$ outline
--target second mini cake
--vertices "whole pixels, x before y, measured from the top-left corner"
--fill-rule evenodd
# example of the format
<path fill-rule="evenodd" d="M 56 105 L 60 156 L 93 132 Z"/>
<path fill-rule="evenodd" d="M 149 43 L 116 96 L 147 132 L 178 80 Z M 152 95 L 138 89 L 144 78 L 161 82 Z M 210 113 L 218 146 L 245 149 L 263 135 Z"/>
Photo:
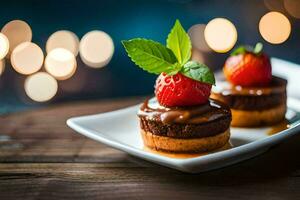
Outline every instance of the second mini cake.
<path fill-rule="evenodd" d="M 286 111 L 286 92 L 287 80 L 278 77 L 272 76 L 272 69 L 269 57 L 262 52 L 262 47 L 259 43 L 254 49 L 248 48 L 242 46 L 235 50 L 231 56 L 227 59 L 223 69 L 227 82 L 219 83 L 213 90 L 211 97 L 219 100 L 227 104 L 231 109 L 233 118 L 231 125 L 239 127 L 248 127 L 269 125 L 277 123 L 284 120 Z"/>

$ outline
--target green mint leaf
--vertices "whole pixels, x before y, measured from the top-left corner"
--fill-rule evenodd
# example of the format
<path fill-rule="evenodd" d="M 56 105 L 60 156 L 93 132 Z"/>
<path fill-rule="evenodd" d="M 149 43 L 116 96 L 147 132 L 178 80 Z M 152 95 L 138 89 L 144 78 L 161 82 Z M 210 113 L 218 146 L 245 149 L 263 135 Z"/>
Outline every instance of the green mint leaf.
<path fill-rule="evenodd" d="M 180 20 L 176 20 L 175 24 L 172 29 L 168 36 L 167 41 L 167 47 L 172 50 L 176 57 L 178 61 L 181 65 L 183 65 L 190 60 L 191 54 L 192 44 L 191 46 L 191 41 L 188 35 L 183 28 L 179 21 Z"/>
<path fill-rule="evenodd" d="M 183 67 L 180 72 L 184 75 L 194 80 L 206 83 L 213 85 L 215 85 L 215 78 L 213 73 L 206 65 L 199 63 L 195 61 L 188 61 Z"/>
<path fill-rule="evenodd" d="M 263 48 L 263 44 L 261 43 L 257 43 L 254 48 L 253 51 L 254 54 L 258 55 L 262 53 Z"/>
<path fill-rule="evenodd" d="M 162 72 L 169 74 L 177 73 L 181 69 L 180 65 L 176 64 L 177 60 L 173 52 L 161 44 L 157 42 L 150 40 L 139 38 L 125 41 L 121 41 L 128 55 L 134 63 L 146 71 L 150 73 L 159 74 Z"/>

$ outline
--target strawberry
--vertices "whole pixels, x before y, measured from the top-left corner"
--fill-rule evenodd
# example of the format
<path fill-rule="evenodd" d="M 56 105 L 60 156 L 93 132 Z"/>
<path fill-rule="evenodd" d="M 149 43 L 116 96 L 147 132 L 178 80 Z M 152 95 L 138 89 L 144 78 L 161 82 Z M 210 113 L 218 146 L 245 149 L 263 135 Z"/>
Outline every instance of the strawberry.
<path fill-rule="evenodd" d="M 194 80 L 185 76 L 180 73 L 170 76 L 165 73 L 161 73 L 159 77 L 157 78 L 155 88 L 155 94 L 157 99 L 160 104 L 167 107 L 184 106 L 190 106 L 194 105 L 203 104 L 207 102 L 210 95 L 212 85 L 210 84 Z"/>
<path fill-rule="evenodd" d="M 270 60 L 268 56 L 262 53 L 257 53 L 249 51 L 243 51 L 229 57 L 226 61 L 223 70 L 225 76 L 228 81 L 235 85 L 239 85 L 247 87 L 254 86 L 264 86 L 269 84 L 272 78 L 272 70 Z"/>
<path fill-rule="evenodd" d="M 213 73 L 207 65 L 191 60 L 192 45 L 189 36 L 185 31 L 178 20 L 176 20 L 175 24 L 167 38 L 167 45 L 165 46 L 157 42 L 151 40 L 139 38 L 128 40 L 123 40 L 122 43 L 128 55 L 134 63 L 147 72 L 160 75 L 157 79 L 155 89 L 155 93 L 158 101 L 161 105 L 169 107 L 180 106 L 191 106 L 206 103 L 210 95 L 211 88 L 215 83 L 215 78 Z"/>

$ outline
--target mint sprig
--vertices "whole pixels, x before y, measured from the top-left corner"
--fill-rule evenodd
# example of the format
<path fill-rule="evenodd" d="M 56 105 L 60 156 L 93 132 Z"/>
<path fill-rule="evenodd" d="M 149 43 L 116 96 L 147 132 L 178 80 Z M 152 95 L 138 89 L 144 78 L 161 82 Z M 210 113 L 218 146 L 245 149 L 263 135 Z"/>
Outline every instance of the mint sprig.
<path fill-rule="evenodd" d="M 139 38 L 128 40 L 123 40 L 122 43 L 128 55 L 134 63 L 143 69 L 150 73 L 159 74 L 163 72 L 167 73 L 169 75 L 174 75 L 180 73 L 192 79 L 202 82 L 210 84 L 215 84 L 215 79 L 213 73 L 206 65 L 199 63 L 195 61 L 190 61 L 192 48 L 191 41 L 188 35 L 178 20 L 176 20 L 175 24 L 172 29 L 167 39 L 167 47 L 157 42 L 150 40 Z"/>

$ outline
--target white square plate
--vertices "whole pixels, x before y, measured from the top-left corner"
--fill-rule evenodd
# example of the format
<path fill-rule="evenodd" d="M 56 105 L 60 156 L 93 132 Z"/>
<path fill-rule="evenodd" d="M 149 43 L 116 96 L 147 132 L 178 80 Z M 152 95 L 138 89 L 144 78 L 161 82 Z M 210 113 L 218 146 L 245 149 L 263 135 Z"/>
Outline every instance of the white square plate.
<path fill-rule="evenodd" d="M 191 158 L 173 158 L 158 154 L 145 150 L 143 144 L 139 131 L 138 117 L 136 115 L 139 105 L 111 112 L 100 114 L 71 118 L 66 123 L 73 129 L 83 135 L 112 147 L 123 151 L 140 158 L 165 166 L 186 172 L 194 173 L 206 171 L 226 166 L 248 159 L 264 152 L 274 145 L 295 134 L 300 131 L 300 101 L 292 98 L 289 94 L 288 102 L 288 110 L 286 117 L 290 122 L 290 128 L 272 135 L 268 135 L 271 127 L 259 128 L 231 128 L 231 136 L 230 141 L 233 147 L 229 149 Z M 295 87 L 297 81 L 299 87 L 299 81 L 295 78 L 287 77 L 291 86 Z M 273 59 L 281 65 L 287 65 L 290 63 L 277 59 Z M 274 67 L 273 62 L 273 72 L 280 75 L 278 65 Z M 292 90 L 288 89 L 289 93 L 292 94 Z M 293 73 L 285 73 L 288 75 Z M 299 68 L 296 70 L 299 72 Z"/>
<path fill-rule="evenodd" d="M 229 149 L 197 157 L 189 158 L 172 158 L 158 154 L 145 150 L 143 144 L 139 131 L 138 117 L 136 115 L 139 105 L 119 110 L 101 114 L 78 117 L 72 118 L 67 121 L 67 124 L 76 131 L 92 139 L 96 140 L 114 148 L 124 151 L 130 154 L 152 162 L 186 172 L 195 173 L 219 168 L 248 159 L 266 151 L 270 147 L 280 142 L 300 130 L 300 101 L 290 98 L 288 101 L 288 106 L 289 108 L 286 116 L 291 122 L 290 128 L 270 136 L 267 134 L 271 128 L 255 128 L 251 129 L 243 128 L 231 128 L 231 137 L 230 141 L 233 147 Z"/>

